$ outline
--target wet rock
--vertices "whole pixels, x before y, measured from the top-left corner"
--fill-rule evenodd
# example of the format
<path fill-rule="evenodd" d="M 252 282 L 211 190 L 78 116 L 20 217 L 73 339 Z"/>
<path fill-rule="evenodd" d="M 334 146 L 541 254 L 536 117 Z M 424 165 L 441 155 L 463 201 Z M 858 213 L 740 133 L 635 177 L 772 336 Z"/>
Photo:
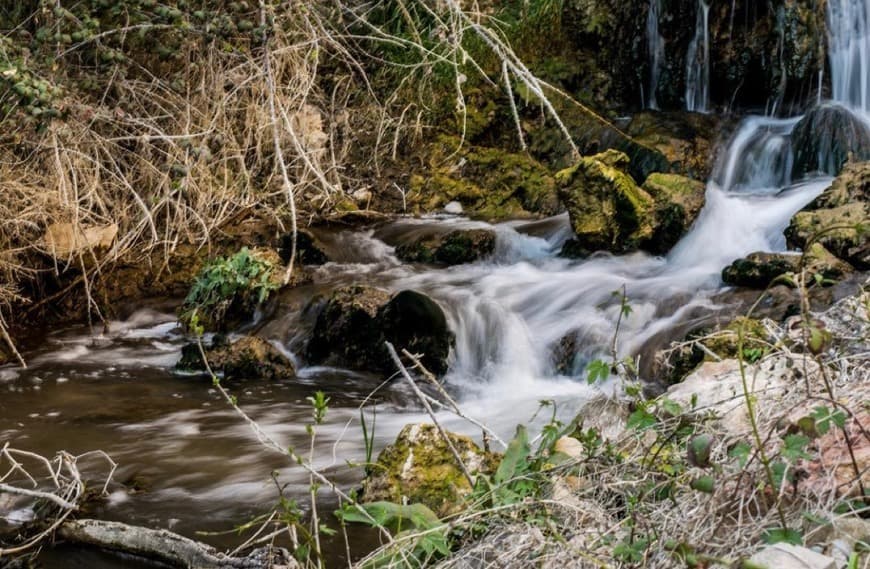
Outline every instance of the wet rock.
<path fill-rule="evenodd" d="M 735 261 L 723 270 L 722 279 L 726 284 L 758 289 L 765 289 L 777 279 L 791 273 L 799 273 L 802 266 L 802 256 L 798 254 L 757 252 Z M 831 284 L 852 272 L 852 267 L 834 256 L 819 243 L 813 243 L 803 256 L 803 266 L 814 279 L 816 275 L 824 279 L 824 284 Z M 794 281 L 788 280 L 782 282 L 789 283 Z"/>
<path fill-rule="evenodd" d="M 492 254 L 495 249 L 495 232 L 485 229 L 458 229 L 445 234 L 428 235 L 422 236 L 411 243 L 400 245 L 396 248 L 396 256 L 403 261 L 409 262 L 439 264 L 449 266 L 474 262 Z"/>
<path fill-rule="evenodd" d="M 575 360 L 576 359 L 578 339 L 576 334 L 572 333 L 562 337 L 556 345 L 552 349 L 552 359 L 554 366 L 556 372 L 563 375 L 568 375 L 573 373 Z M 566 256 L 564 246 L 561 256 Z"/>
<path fill-rule="evenodd" d="M 867 223 L 870 218 L 870 202 L 856 202 L 828 209 L 820 209 L 812 211 L 802 211 L 795 215 L 785 233 L 788 245 L 793 248 L 805 248 L 808 244 L 815 242 L 820 244 L 833 254 L 861 270 L 870 269 L 870 244 L 868 240 Z"/>
<path fill-rule="evenodd" d="M 654 228 L 652 236 L 642 244 L 642 248 L 653 253 L 662 254 L 670 250 L 685 234 L 697 218 L 704 204 L 706 188 L 705 184 L 677 174 L 655 173 L 649 176 L 642 187 L 654 200 Z"/>
<path fill-rule="evenodd" d="M 653 199 L 647 192 L 637 186 L 634 181 L 624 170 L 629 164 L 628 156 L 620 152 L 610 150 L 594 156 L 582 158 L 576 165 L 557 174 L 560 185 L 559 196 L 568 211 L 578 248 L 619 252 L 631 250 L 652 236 Z"/>
<path fill-rule="evenodd" d="M 391 342 L 399 351 L 403 348 L 414 354 L 422 354 L 421 361 L 428 370 L 436 375 L 440 376 L 447 372 L 449 352 L 453 341 L 453 335 L 448 326 L 445 315 L 441 307 L 430 298 L 416 291 L 406 290 L 398 293 L 378 311 L 377 322 L 385 340 Z M 389 362 L 387 369 L 393 364 Z"/>
<path fill-rule="evenodd" d="M 870 127 L 844 107 L 833 103 L 824 103 L 810 110 L 795 127 L 792 137 L 794 155 L 793 176 L 799 178 L 814 172 L 820 172 L 836 176 L 844 165 L 850 159 L 860 161 L 870 159 Z"/>
<path fill-rule="evenodd" d="M 270 380 L 291 379 L 296 376 L 295 368 L 291 360 L 266 340 L 253 336 L 246 336 L 230 344 L 222 342 L 219 335 L 218 340 L 206 350 L 206 358 L 213 372 L 221 375 L 226 379 L 265 379 Z M 175 367 L 184 371 L 207 371 L 197 344 L 189 344 L 182 349 L 182 358 Z"/>
<path fill-rule="evenodd" d="M 383 360 L 382 349 L 377 346 L 377 340 L 381 337 L 380 328 L 377 322 L 378 310 L 390 300 L 389 292 L 367 286 L 354 285 L 340 288 L 335 291 L 317 316 L 313 332 L 306 349 L 307 358 L 316 363 L 324 362 L 329 358 L 358 369 L 381 369 Z"/>
<path fill-rule="evenodd" d="M 788 273 L 793 273 L 799 269 L 800 259 L 799 255 L 774 253 L 757 252 L 751 254 L 744 258 L 736 260 L 722 271 L 722 281 L 729 285 L 760 289 L 764 289 L 776 279 Z"/>
<path fill-rule="evenodd" d="M 319 312 L 306 351 L 308 359 L 316 363 L 330 361 L 356 369 L 388 373 L 396 371 L 395 366 L 386 349 L 385 342 L 389 340 L 400 354 L 404 348 L 411 353 L 421 355 L 421 361 L 430 372 L 440 376 L 447 371 L 449 353 L 453 340 L 444 312 L 439 305 L 427 296 L 415 291 L 401 291 L 391 298 L 388 292 L 368 286 L 355 285 L 337 289 Z"/>
<path fill-rule="evenodd" d="M 471 493 L 472 488 L 438 429 L 432 424 L 412 424 L 404 427 L 393 444 L 383 450 L 363 483 L 362 500 L 366 502 L 389 501 L 400 503 L 422 503 L 442 517 L 461 510 L 464 497 Z M 483 451 L 468 437 L 451 433 L 447 435 L 471 475 L 492 474 L 497 467 L 498 459 L 497 455 Z"/>
<path fill-rule="evenodd" d="M 559 253 L 560 257 L 571 259 L 581 259 L 586 257 L 593 252 L 588 249 L 577 239 L 571 238 L 564 243 Z"/>
<path fill-rule="evenodd" d="M 304 265 L 322 265 L 329 262 L 329 257 L 322 251 L 322 246 L 314 235 L 310 231 L 303 229 L 297 230 L 296 249 L 296 261 Z M 292 233 L 288 233 L 280 237 L 278 251 L 283 264 L 288 264 L 290 259 L 292 248 Z"/>

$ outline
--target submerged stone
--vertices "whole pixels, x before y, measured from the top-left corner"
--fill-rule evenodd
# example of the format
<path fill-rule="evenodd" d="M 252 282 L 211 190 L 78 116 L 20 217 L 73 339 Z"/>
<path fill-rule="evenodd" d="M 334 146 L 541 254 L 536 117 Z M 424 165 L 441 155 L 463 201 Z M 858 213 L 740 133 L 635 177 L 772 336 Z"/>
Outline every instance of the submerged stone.
<path fill-rule="evenodd" d="M 445 265 L 449 266 L 474 262 L 492 254 L 495 249 L 495 232 L 485 229 L 458 229 L 445 234 L 425 235 L 420 237 L 411 243 L 396 246 L 396 256 L 406 262 L 429 263 Z"/>
<path fill-rule="evenodd" d="M 381 453 L 363 483 L 362 498 L 363 502 L 388 501 L 399 503 L 422 503 L 442 517 L 461 510 L 464 497 L 471 493 L 472 487 L 437 427 L 431 424 L 412 424 L 404 427 L 393 444 L 386 447 Z M 498 455 L 481 450 L 469 437 L 452 433 L 446 433 L 469 473 L 473 476 L 494 473 L 498 464 Z"/>

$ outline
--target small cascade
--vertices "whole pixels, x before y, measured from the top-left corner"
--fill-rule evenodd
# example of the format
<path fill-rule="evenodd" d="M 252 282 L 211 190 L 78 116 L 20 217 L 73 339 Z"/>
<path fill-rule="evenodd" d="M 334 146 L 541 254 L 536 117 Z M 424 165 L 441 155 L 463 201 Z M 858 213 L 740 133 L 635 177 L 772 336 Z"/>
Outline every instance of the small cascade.
<path fill-rule="evenodd" d="M 710 5 L 703 0 L 698 0 L 695 35 L 689 46 L 686 65 L 686 90 L 685 95 L 686 109 L 691 112 L 707 112 L 709 103 L 710 61 L 709 14 Z"/>
<path fill-rule="evenodd" d="M 827 0 L 827 17 L 829 44 L 829 54 L 832 77 L 833 99 L 865 113 L 870 111 L 870 0 Z"/>
<path fill-rule="evenodd" d="M 647 99 L 647 107 L 653 109 L 658 109 L 656 94 L 658 87 L 661 66 L 664 60 L 664 39 L 659 32 L 659 17 L 661 8 L 660 4 L 661 0 L 650 0 L 649 7 L 646 32 L 648 45 L 650 73 L 649 82 L 649 91 Z"/>

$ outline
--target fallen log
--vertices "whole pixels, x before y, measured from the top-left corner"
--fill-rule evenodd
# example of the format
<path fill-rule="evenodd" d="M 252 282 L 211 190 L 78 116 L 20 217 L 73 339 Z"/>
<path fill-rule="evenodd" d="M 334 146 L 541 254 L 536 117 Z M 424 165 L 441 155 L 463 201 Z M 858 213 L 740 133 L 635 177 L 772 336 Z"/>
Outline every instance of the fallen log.
<path fill-rule="evenodd" d="M 57 536 L 65 541 L 134 555 L 161 562 L 170 566 L 186 569 L 296 569 L 299 565 L 285 548 L 258 548 L 245 557 L 233 557 L 223 554 L 207 544 L 195 541 L 166 530 L 157 530 L 116 522 L 88 519 L 65 521 L 57 531 Z"/>

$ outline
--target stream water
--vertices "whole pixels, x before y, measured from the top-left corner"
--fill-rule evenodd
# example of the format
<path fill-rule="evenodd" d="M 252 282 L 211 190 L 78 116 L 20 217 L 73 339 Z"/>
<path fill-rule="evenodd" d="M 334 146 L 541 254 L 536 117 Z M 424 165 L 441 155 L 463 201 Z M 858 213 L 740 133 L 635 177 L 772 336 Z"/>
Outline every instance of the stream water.
<path fill-rule="evenodd" d="M 568 416 L 593 394 L 617 390 L 615 383 L 587 386 L 584 371 L 587 361 L 608 350 L 619 320 L 620 302 L 612 293 L 624 289 L 634 312 L 620 324 L 618 350 L 633 355 L 653 339 L 701 311 L 715 310 L 713 298 L 721 289 L 720 270 L 734 259 L 758 250 L 784 250 L 783 231 L 792 215 L 830 185 L 827 177 L 792 182 L 790 133 L 798 119 L 749 117 L 722 154 L 707 187 L 705 208 L 689 234 L 666 256 L 598 254 L 583 260 L 562 259 L 557 253 L 571 233 L 566 214 L 537 222 L 509 222 L 493 226 L 448 214 L 420 219 L 402 218 L 374 230 L 321 233 L 332 262 L 316 270 L 314 281 L 285 295 L 275 317 L 259 330 L 297 358 L 299 377 L 292 381 L 238 383 L 232 387 L 243 409 L 283 445 L 307 446 L 310 409 L 304 399 L 319 388 L 332 398 L 326 423 L 318 432 L 315 465 L 348 489 L 357 483 L 362 473 L 346 464 L 365 457 L 357 407 L 385 378 L 341 369 L 309 366 L 297 356 L 306 333 L 305 305 L 310 298 L 347 283 L 364 283 L 395 291 L 412 288 L 426 293 L 443 305 L 456 338 L 445 383 L 467 413 L 509 437 L 517 423 L 530 421 L 542 399 L 554 399 Z M 225 405 L 208 382 L 196 377 L 175 375 L 172 370 L 187 339 L 177 326 L 171 302 L 142 308 L 98 334 L 82 327 L 47 332 L 39 348 L 27 354 L 29 369 L 0 368 L 0 441 L 49 456 L 62 448 L 74 453 L 102 448 L 120 465 L 110 497 L 100 508 L 100 517 L 173 530 L 193 537 L 197 531 L 224 531 L 270 508 L 276 500 L 273 469 L 290 494 L 304 504 L 309 482 L 302 469 L 263 449 L 246 424 Z M 400 263 L 393 248 L 424 232 L 443 231 L 459 227 L 492 227 L 497 235 L 497 251 L 491 259 L 445 269 Z M 836 100 L 866 109 L 866 3 L 831 0 L 829 22 L 855 22 L 847 9 L 861 8 L 863 36 L 843 24 L 843 51 L 835 50 L 831 57 Z M 378 389 L 377 448 L 389 443 L 404 424 L 426 419 L 401 384 L 392 382 Z M 56 550 L 44 554 L 45 567 L 135 567 L 132 562 L 89 552 Z M 580 351 L 571 370 L 560 373 L 552 360 L 552 346 L 572 334 Z M 27 509 L 3 510 L 0 503 L 0 524 L 28 518 Z M 476 433 L 475 427 L 446 415 L 441 420 L 452 430 Z M 232 536 L 199 538 L 225 547 L 238 541 Z M 344 546 L 336 542 L 326 545 L 332 559 L 341 559 Z M 374 538 L 361 532 L 353 536 L 368 547 Z M 703 108 L 704 94 L 697 94 L 697 109 Z M 94 462 L 88 471 L 100 472 L 101 464 Z"/>

